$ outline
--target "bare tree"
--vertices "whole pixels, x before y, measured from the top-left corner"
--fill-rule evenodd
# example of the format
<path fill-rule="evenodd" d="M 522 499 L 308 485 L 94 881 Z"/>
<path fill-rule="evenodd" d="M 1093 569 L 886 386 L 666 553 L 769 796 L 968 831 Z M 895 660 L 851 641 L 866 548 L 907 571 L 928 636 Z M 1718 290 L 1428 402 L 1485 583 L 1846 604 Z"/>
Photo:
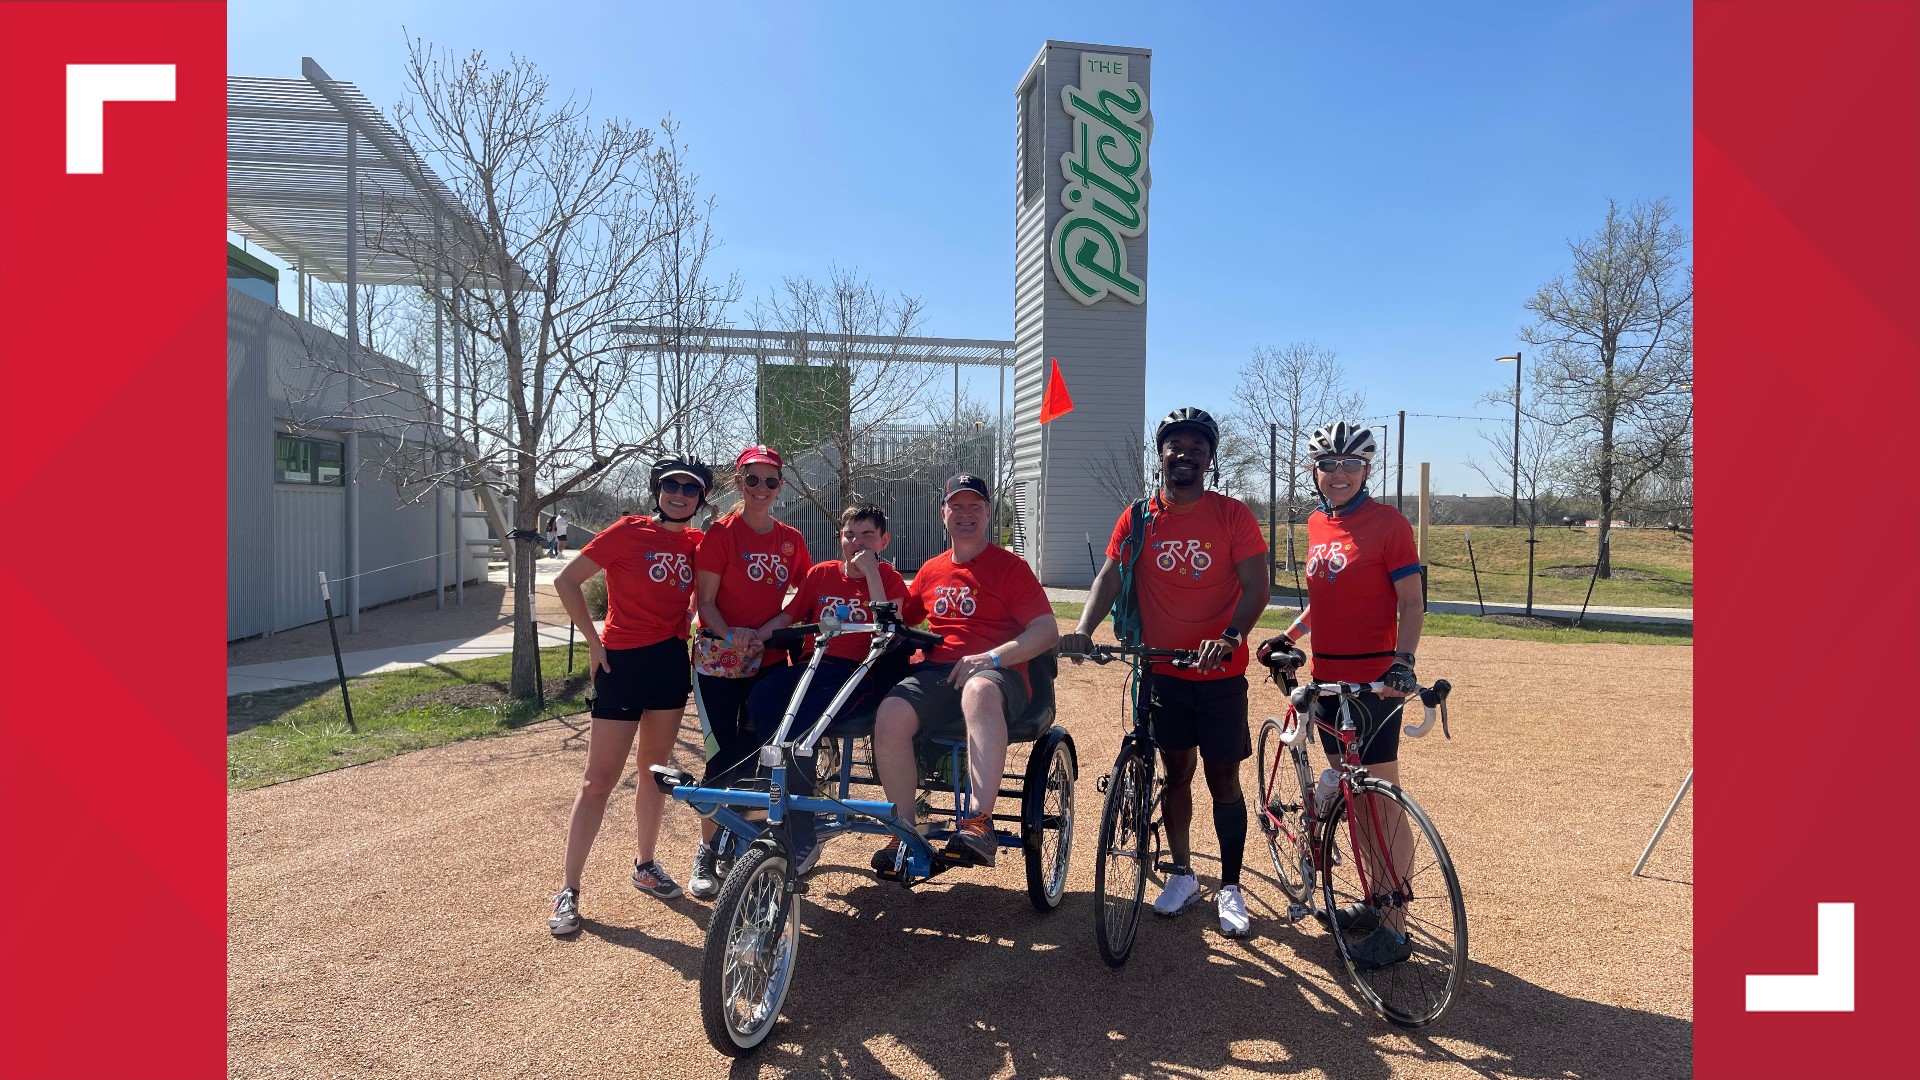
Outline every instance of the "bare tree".
<path fill-rule="evenodd" d="M 1570 440 L 1569 471 L 1579 479 L 1575 491 L 1597 498 L 1600 510 L 1596 557 L 1599 577 L 1610 577 L 1608 534 L 1618 506 L 1631 504 L 1642 483 L 1691 454 L 1691 388 L 1693 283 L 1686 234 L 1675 222 L 1666 199 L 1624 208 L 1610 199 L 1604 223 L 1593 235 L 1569 242 L 1573 270 L 1545 284 L 1526 305 L 1536 321 L 1521 330 L 1521 340 L 1542 350 L 1529 369 L 1538 418 L 1564 431 Z"/>
<path fill-rule="evenodd" d="M 1565 429 L 1528 415 L 1524 411 L 1517 451 L 1513 432 L 1501 424 L 1496 431 L 1482 431 L 1479 436 L 1491 451 L 1487 459 L 1469 458 L 1468 465 L 1492 488 L 1517 475 L 1528 509 L 1528 554 L 1526 614 L 1530 616 L 1533 603 L 1533 563 L 1541 495 L 1567 468 Z"/>
<path fill-rule="evenodd" d="M 808 277 L 789 277 L 751 310 L 755 328 L 781 330 L 799 335 L 797 367 L 812 371 L 779 373 L 779 401 L 770 407 L 765 398 L 777 369 L 763 368 L 762 411 L 783 416 L 783 433 L 762 432 L 763 436 L 800 444 L 777 448 L 784 452 L 811 450 L 815 460 L 796 463 L 789 473 L 794 491 L 830 517 L 883 483 L 908 476 L 925 463 L 927 449 L 941 442 L 922 438 L 939 420 L 958 421 L 937 406 L 932 387 L 939 370 L 898 345 L 847 340 L 852 337 L 904 337 L 918 333 L 925 309 L 917 297 L 884 294 L 856 270 L 834 266 L 824 284 Z"/>
<path fill-rule="evenodd" d="M 453 340 L 453 386 L 437 424 L 420 376 L 382 364 L 350 371 L 359 391 L 349 411 L 362 428 L 420 430 L 412 442 L 427 448 L 386 463 L 415 480 L 454 480 L 507 492 L 512 529 L 534 535 L 543 510 L 675 442 L 689 419 L 723 415 L 715 405 L 744 391 L 745 380 L 722 364 L 691 362 L 664 367 L 659 352 L 634 348 L 631 325 L 679 326 L 716 322 L 738 286 L 709 279 L 703 267 L 714 242 L 708 223 L 712 203 L 700 199 L 673 121 L 650 130 L 620 118 L 594 119 L 583 101 L 556 98 L 536 64 L 516 56 L 497 69 L 480 52 L 458 57 L 411 40 L 405 70 L 408 97 L 396 109 L 396 125 L 472 221 L 447 223 L 436 210 L 431 229 L 398 212 L 374 223 L 367 242 L 415 264 L 422 280 L 440 280 L 446 291 L 441 311 Z M 537 641 L 533 619 L 534 544 L 522 542 L 510 548 L 516 571 L 512 695 L 526 699 L 538 695 Z"/>
<path fill-rule="evenodd" d="M 1111 437 L 1103 451 L 1087 462 L 1085 477 L 1095 490 L 1115 504 L 1116 519 L 1120 509 L 1145 496 L 1150 489 L 1148 478 L 1153 475 L 1151 430 L 1146 430 L 1137 439 L 1118 432 Z"/>
<path fill-rule="evenodd" d="M 1280 348 L 1258 347 L 1240 371 L 1232 400 L 1248 422 L 1263 428 L 1277 426 L 1280 457 L 1279 487 L 1281 516 L 1289 526 L 1312 504 L 1302 494 L 1316 492 L 1302 448 L 1314 428 L 1341 419 L 1356 420 L 1364 410 L 1364 395 L 1346 386 L 1344 370 L 1333 351 L 1299 341 Z M 1284 566 L 1290 569 L 1293 563 L 1292 534 L 1289 528 Z"/>

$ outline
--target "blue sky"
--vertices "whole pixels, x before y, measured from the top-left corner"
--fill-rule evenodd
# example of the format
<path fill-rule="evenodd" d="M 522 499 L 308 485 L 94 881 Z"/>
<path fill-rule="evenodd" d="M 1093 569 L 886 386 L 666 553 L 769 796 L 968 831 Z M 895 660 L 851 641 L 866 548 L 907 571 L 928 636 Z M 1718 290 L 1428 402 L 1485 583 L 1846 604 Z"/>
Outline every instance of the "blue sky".
<path fill-rule="evenodd" d="M 1336 351 L 1373 412 L 1496 417 L 1491 423 L 1410 417 L 1406 458 L 1431 461 L 1438 493 L 1496 492 L 1464 464 L 1487 452 L 1474 433 L 1512 418 L 1477 398 L 1511 383 L 1512 368 L 1492 361 L 1515 350 L 1526 298 L 1567 265 L 1566 242 L 1597 227 L 1607 201 L 1669 197 L 1684 228 L 1692 227 L 1690 6 L 1677 0 L 1579 0 L 1557 3 L 1276 3 L 1256 5 L 452 3 L 229 3 L 229 72 L 297 78 L 303 54 L 358 86 L 384 111 L 399 99 L 406 32 L 461 51 L 516 52 L 539 63 L 559 89 L 591 93 L 596 112 L 680 120 L 705 192 L 717 196 L 718 266 L 739 273 L 749 296 L 763 295 L 786 274 L 822 274 L 833 261 L 927 302 L 927 334 L 1011 339 L 1015 85 L 1046 38 L 1153 49 L 1148 414 L 1187 404 L 1224 410 L 1236 370 L 1255 346 L 1307 340 Z"/>

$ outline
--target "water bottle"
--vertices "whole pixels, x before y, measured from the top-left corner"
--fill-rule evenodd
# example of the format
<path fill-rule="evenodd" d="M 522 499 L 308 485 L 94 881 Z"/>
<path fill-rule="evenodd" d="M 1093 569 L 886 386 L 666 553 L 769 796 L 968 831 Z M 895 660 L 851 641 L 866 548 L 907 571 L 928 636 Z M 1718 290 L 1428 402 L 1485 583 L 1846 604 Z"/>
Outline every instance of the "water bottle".
<path fill-rule="evenodd" d="M 1333 770 L 1329 768 L 1322 771 L 1315 786 L 1314 797 L 1316 817 L 1324 820 L 1338 795 L 1339 787 L 1339 775 Z"/>

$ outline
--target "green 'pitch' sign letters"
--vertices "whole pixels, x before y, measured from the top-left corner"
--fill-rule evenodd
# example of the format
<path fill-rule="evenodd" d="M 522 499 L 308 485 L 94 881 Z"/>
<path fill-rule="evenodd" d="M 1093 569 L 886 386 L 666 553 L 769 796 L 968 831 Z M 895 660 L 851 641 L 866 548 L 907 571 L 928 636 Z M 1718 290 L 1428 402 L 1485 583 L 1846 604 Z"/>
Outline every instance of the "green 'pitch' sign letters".
<path fill-rule="evenodd" d="M 1056 277 L 1071 296 L 1082 304 L 1094 305 L 1111 293 L 1133 304 L 1145 303 L 1146 281 L 1129 273 L 1124 239 L 1139 236 L 1146 229 L 1147 154 L 1153 128 L 1144 90 L 1127 79 L 1127 56 L 1089 52 L 1080 54 L 1079 85 L 1062 88 L 1062 101 L 1072 123 L 1072 148 L 1060 157 L 1064 185 L 1060 199 L 1066 211 L 1051 235 L 1050 250 Z"/>

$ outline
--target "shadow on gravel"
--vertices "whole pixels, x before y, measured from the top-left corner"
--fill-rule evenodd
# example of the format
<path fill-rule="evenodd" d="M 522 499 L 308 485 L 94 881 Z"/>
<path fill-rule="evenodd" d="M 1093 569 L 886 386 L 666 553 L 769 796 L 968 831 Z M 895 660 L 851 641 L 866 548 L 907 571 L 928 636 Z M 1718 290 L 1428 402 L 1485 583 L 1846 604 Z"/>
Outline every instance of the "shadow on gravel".
<path fill-rule="evenodd" d="M 1683 1020 L 1572 998 L 1477 964 L 1449 1015 L 1427 1032 L 1402 1033 L 1356 1005 L 1324 932 L 1261 918 L 1252 939 L 1234 942 L 1215 933 L 1210 902 L 1174 920 L 1145 915 L 1129 965 L 1115 972 L 1100 960 L 1092 938 L 1093 898 L 1076 892 L 1053 914 L 1035 914 L 1010 874 L 990 885 L 968 882 L 956 871 L 909 893 L 846 869 L 866 857 L 867 847 L 849 842 L 829 849 L 806 908 L 797 978 L 774 1034 L 757 1054 L 733 1066 L 732 1075 L 848 1078 L 892 1075 L 924 1066 L 945 1075 L 1200 1077 L 1225 1072 L 1284 1077 L 1318 1070 L 1345 1080 L 1380 1080 L 1439 1067 L 1499 1078 L 1686 1077 L 1691 1069 L 1692 1026 Z M 635 935 L 633 946 L 697 980 L 699 949 Z"/>

